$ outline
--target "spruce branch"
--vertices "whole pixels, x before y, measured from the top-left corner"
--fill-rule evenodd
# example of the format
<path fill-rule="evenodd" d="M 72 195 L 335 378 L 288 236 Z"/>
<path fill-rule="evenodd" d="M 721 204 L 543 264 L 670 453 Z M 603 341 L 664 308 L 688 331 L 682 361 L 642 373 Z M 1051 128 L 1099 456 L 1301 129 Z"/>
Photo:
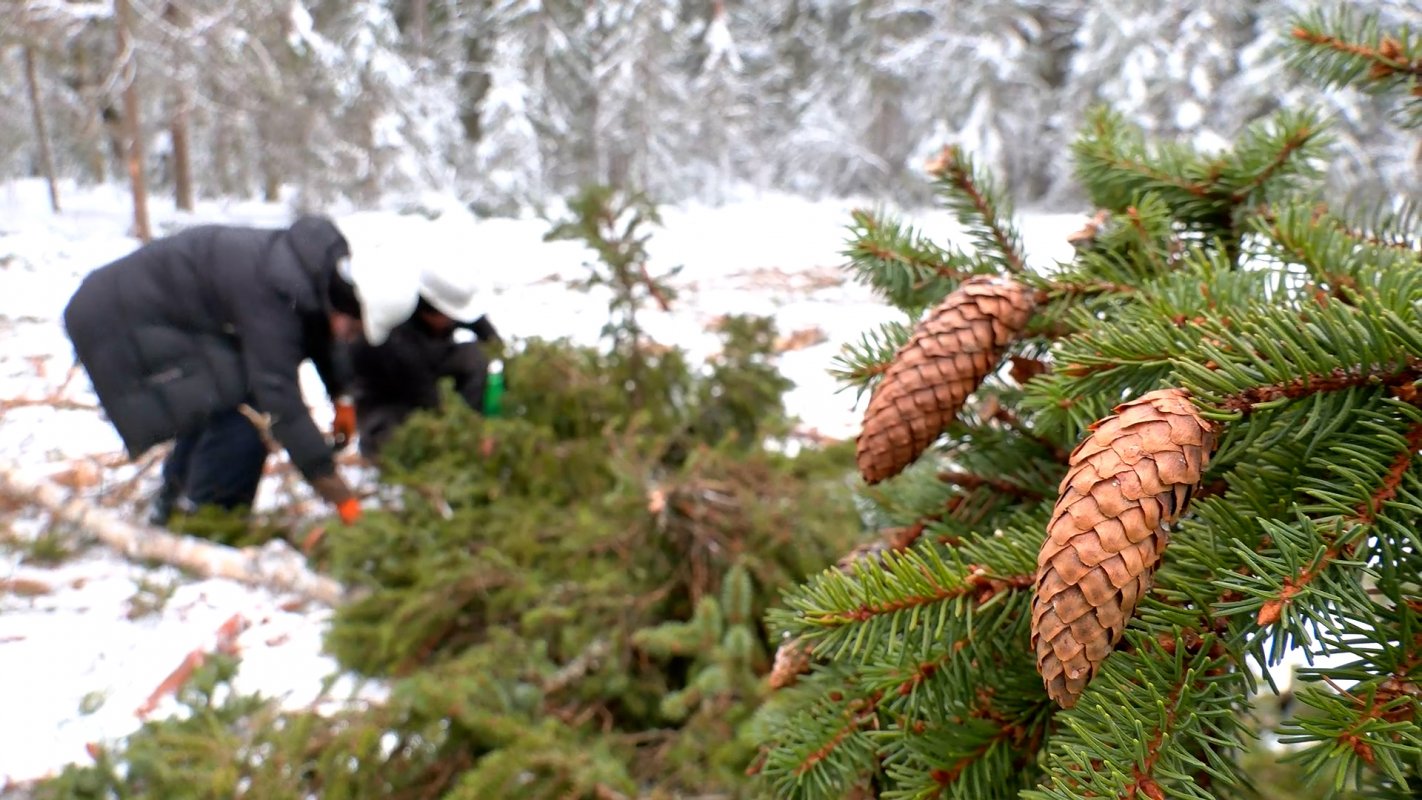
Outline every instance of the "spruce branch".
<path fill-rule="evenodd" d="M 1320 10 L 1293 19 L 1288 57 L 1291 66 L 1303 72 L 1316 83 L 1326 88 L 1353 87 L 1370 94 L 1396 94 L 1403 98 L 1403 111 L 1398 122 L 1406 128 L 1422 126 L 1422 39 L 1404 25 L 1391 32 L 1383 32 L 1379 13 L 1370 13 L 1358 18 L 1350 7 L 1341 4 L 1333 14 Z"/>
<path fill-rule="evenodd" d="M 850 609 L 806 615 L 805 620 L 810 625 L 829 628 L 868 620 L 950 600 L 971 597 L 980 604 L 986 602 L 1002 591 L 1030 588 L 1032 575 L 1023 574 L 994 578 L 983 572 L 975 572 L 956 582 L 939 583 L 933 576 L 923 575 L 923 582 L 913 581 L 915 588 L 891 600 L 865 601 Z"/>
<path fill-rule="evenodd" d="M 784 702 L 782 715 L 773 722 L 778 739 L 763 749 L 760 757 L 749 769 L 774 788 L 777 797 L 799 800 L 824 797 L 840 797 L 878 771 L 879 763 L 869 732 L 880 725 L 879 704 L 884 692 L 864 687 L 856 673 L 828 666 L 775 696 Z"/>
<path fill-rule="evenodd" d="M 1344 291 L 1375 283 L 1380 276 L 1402 269 L 1422 268 L 1422 233 L 1415 229 L 1411 212 L 1407 207 L 1396 213 L 1386 210 L 1374 210 L 1363 223 L 1350 222 L 1318 204 L 1300 202 L 1267 209 L 1255 217 L 1253 225 L 1263 236 L 1258 245 L 1262 253 L 1306 268 L 1310 277 L 1331 296 L 1347 301 Z"/>
<path fill-rule="evenodd" d="M 1210 177 L 1214 172 L 1214 166 L 1206 162 L 1196 153 L 1179 145 L 1167 143 L 1152 149 L 1146 145 L 1142 131 L 1127 123 L 1122 115 L 1100 107 L 1091 114 L 1083 132 L 1073 144 L 1076 171 L 1083 184 L 1091 191 L 1096 205 L 1117 213 L 1134 204 L 1137 197 L 1154 194 L 1176 209 L 1202 209 L 1199 213 L 1216 211 L 1211 205 L 1201 206 L 1210 196 Z"/>
<path fill-rule="evenodd" d="M 856 561 L 849 572 L 829 569 L 787 595 L 785 609 L 773 609 L 769 614 L 772 626 L 813 643 L 816 656 L 836 659 L 847 656 L 863 660 L 878 654 L 883 642 L 895 639 L 900 633 L 933 637 L 952 624 L 962 625 L 969 610 L 981 611 L 1000 602 L 1026 599 L 1023 591 L 1031 587 L 1035 571 L 1033 550 L 1019 541 L 989 543 L 986 539 L 977 546 L 944 552 L 933 544 L 921 542 L 910 550 L 883 553 L 874 562 Z"/>
<path fill-rule="evenodd" d="M 927 166 L 941 195 L 955 212 L 959 221 L 968 231 L 976 246 L 977 255 L 995 265 L 1002 271 L 1013 274 L 1023 274 L 1027 272 L 1020 234 L 1013 223 L 1010 203 L 990 176 L 976 168 L 970 156 L 957 145 L 949 145 Z"/>
<path fill-rule="evenodd" d="M 1237 238 L 1235 214 L 1254 197 L 1283 193 L 1315 173 L 1312 163 L 1327 142 L 1321 120 L 1315 112 L 1282 111 L 1273 118 L 1246 128 L 1231 153 L 1210 157 L 1177 143 L 1168 142 L 1148 147 L 1141 131 L 1113 112 L 1101 110 L 1093 114 L 1087 128 L 1074 144 L 1077 174 L 1092 193 L 1094 203 L 1119 213 L 1139 204 L 1141 198 L 1153 195 L 1164 201 L 1185 224 L 1202 231 Z"/>
<path fill-rule="evenodd" d="M 1365 494 L 1361 501 L 1354 501 L 1348 512 L 1335 518 L 1331 528 L 1327 528 L 1327 518 L 1319 520 L 1322 549 L 1304 565 L 1293 570 L 1260 606 L 1255 619 L 1260 626 L 1269 626 L 1277 623 L 1291 604 L 1335 564 L 1352 561 L 1361 542 L 1373 535 L 1386 506 L 1396 499 L 1422 445 L 1422 411 L 1413 410 L 1406 416 L 1411 420 L 1404 431 L 1394 431 L 1383 421 L 1366 426 L 1375 433 L 1375 439 L 1366 451 L 1356 451 L 1339 446 L 1334 449 L 1350 456 L 1346 467 L 1340 464 L 1329 479 L 1321 480 L 1312 493 L 1326 500 L 1328 506 L 1339 506 L 1348 493 L 1338 487 L 1355 487 L 1352 492 Z M 1390 459 L 1378 447 L 1379 440 L 1390 442 L 1394 454 Z M 1412 409 L 1408 404 L 1394 404 L 1397 410 Z"/>
<path fill-rule="evenodd" d="M 871 288 L 886 301 L 913 316 L 942 300 L 961 281 L 983 270 L 963 254 L 940 247 L 912 227 L 903 225 L 883 212 L 858 209 L 851 212 L 850 237 L 845 253 L 850 268 L 859 282 Z"/>
<path fill-rule="evenodd" d="M 1330 213 L 1326 215 L 1330 222 L 1364 247 L 1390 248 L 1405 251 L 1416 257 L 1422 255 L 1422 202 L 1407 197 L 1399 203 L 1380 201 L 1362 208 L 1346 207 L 1338 214 Z"/>
<path fill-rule="evenodd" d="M 998 493 L 1020 500 L 1039 501 L 1046 497 L 1041 493 L 1008 480 L 991 478 L 971 474 L 952 471 L 943 471 L 938 474 L 938 479 L 943 482 L 971 490 L 986 487 Z"/>
<path fill-rule="evenodd" d="M 1255 386 L 1224 397 L 1219 405 L 1227 411 L 1247 415 L 1265 408 L 1276 407 L 1280 401 L 1298 399 L 1320 393 L 1333 392 L 1364 386 L 1383 386 L 1402 389 L 1422 379 L 1422 357 L 1410 357 L 1400 364 L 1373 363 L 1336 367 L 1326 372 L 1311 373 L 1279 382 Z"/>
<path fill-rule="evenodd" d="M 1277 195 L 1299 187 L 1302 180 L 1319 176 L 1317 164 L 1330 140 L 1325 134 L 1326 125 L 1320 113 L 1313 110 L 1294 111 L 1284 110 L 1266 121 L 1249 126 L 1241 135 L 1211 191 L 1227 195 L 1229 201 L 1236 205 L 1246 204 L 1263 193 Z"/>
<path fill-rule="evenodd" d="M 1153 798 L 1177 797 L 1212 800 L 1220 787 L 1235 787 L 1244 782 L 1239 767 L 1229 753 L 1242 736 L 1234 709 L 1243 688 L 1244 677 L 1234 670 L 1212 634 L 1201 636 L 1195 644 L 1176 636 L 1163 642 L 1148 634 L 1134 631 L 1127 635 L 1131 647 L 1111 658 L 1075 709 L 1056 715 L 1065 728 L 1054 737 L 1048 749 L 1046 781 L 1037 789 L 1020 795 L 1029 800 L 1074 800 L 1085 797 Z M 1202 787 L 1195 776 L 1205 776 L 1210 783 Z"/>
<path fill-rule="evenodd" d="M 1296 695 L 1306 710 L 1293 716 L 1279 731 L 1282 743 L 1303 746 L 1294 758 L 1309 776 L 1320 783 L 1332 777 L 1334 785 L 1376 783 L 1407 787 L 1409 771 L 1414 774 L 1422 747 L 1422 692 L 1416 680 L 1416 671 L 1422 664 L 1422 635 L 1419 631 L 1419 601 L 1412 597 L 1388 610 L 1378 606 L 1358 608 L 1365 613 L 1337 622 L 1326 635 L 1323 645 L 1331 652 L 1353 655 L 1355 659 L 1333 669 L 1302 669 L 1298 676 L 1307 685 Z M 1346 690 L 1339 683 L 1354 681 Z M 1368 781 L 1367 771 L 1378 781 Z"/>
<path fill-rule="evenodd" d="M 829 372 L 848 388 L 856 389 L 856 402 L 865 392 L 872 391 L 882 376 L 889 368 L 898 352 L 911 338 L 913 331 L 912 323 L 888 322 L 863 333 L 858 342 L 846 343 L 833 361 Z"/>

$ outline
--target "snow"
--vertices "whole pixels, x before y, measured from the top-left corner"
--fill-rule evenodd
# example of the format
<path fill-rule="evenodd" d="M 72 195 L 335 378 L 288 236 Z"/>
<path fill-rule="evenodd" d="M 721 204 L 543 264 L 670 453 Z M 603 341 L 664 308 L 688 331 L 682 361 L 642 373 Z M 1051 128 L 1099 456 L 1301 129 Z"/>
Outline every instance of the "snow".
<path fill-rule="evenodd" d="M 0 784 L 25 781 L 89 759 L 84 746 L 120 738 L 141 724 L 134 711 L 192 649 L 212 647 L 218 626 L 238 613 L 251 625 L 237 639 L 243 661 L 235 686 L 279 698 L 291 708 L 315 701 L 336 664 L 321 652 L 321 634 L 330 611 L 316 607 L 294 608 L 281 596 L 221 580 L 191 580 L 168 568 L 146 569 L 97 547 L 52 569 L 23 563 L 18 552 L 0 551 L 0 581 L 34 581 L 50 590 L 30 597 L 0 592 L 0 691 Z M 655 338 L 686 347 L 695 359 L 713 353 L 718 340 L 706 328 L 723 313 L 748 312 L 774 315 L 782 336 L 813 326 L 824 330 L 824 343 L 784 354 L 780 365 L 796 384 L 786 403 L 806 428 L 840 439 L 855 435 L 860 409 L 826 372 L 841 345 L 896 314 L 838 269 L 852 200 L 810 201 L 777 194 L 749 194 L 729 205 L 664 207 L 662 228 L 649 230 L 653 273 L 685 266 L 672 282 L 680 294 L 670 313 L 646 311 L 646 326 Z M 386 210 L 332 214 L 351 237 L 356 264 L 365 256 L 364 268 L 417 268 L 453 258 L 481 271 L 492 320 L 507 337 L 562 337 L 593 344 L 605 319 L 605 296 L 570 291 L 563 282 L 581 275 L 590 253 L 576 242 L 542 242 L 548 223 L 537 219 L 478 219 L 449 197 L 420 197 L 420 214 Z M 131 250 L 129 199 L 120 186 L 61 187 L 64 213 L 52 215 L 42 182 L 25 180 L 0 185 L 0 399 L 43 398 L 60 386 L 74 361 L 59 321 L 64 304 L 87 271 Z M 0 415 L 0 460 L 31 475 L 52 475 L 91 455 L 121 463 L 119 437 L 96 412 L 33 406 Z M 292 217 L 284 205 L 253 202 L 206 202 L 189 215 L 156 198 L 150 211 L 160 233 L 208 220 L 278 226 Z M 1064 237 L 1084 222 L 1082 214 L 1026 214 L 1023 232 L 1030 259 L 1045 267 L 1072 254 Z M 129 620 L 130 603 L 144 582 L 177 587 L 160 611 Z M 944 211 L 909 212 L 926 233 L 944 240 L 955 226 Z M 330 420 L 330 408 L 311 369 L 302 376 L 318 424 Z M 380 698 L 379 685 L 358 687 L 347 678 L 337 682 L 326 699 Z M 63 394 L 78 405 L 96 402 L 81 372 Z M 118 466 L 105 472 L 109 487 L 136 474 L 134 466 Z M 257 503 L 270 506 L 279 496 L 268 478 Z M 177 704 L 170 697 L 158 705 L 155 716 L 172 713 Z M 150 474 L 138 498 L 152 490 Z M 36 533 L 17 524 L 20 537 Z"/>

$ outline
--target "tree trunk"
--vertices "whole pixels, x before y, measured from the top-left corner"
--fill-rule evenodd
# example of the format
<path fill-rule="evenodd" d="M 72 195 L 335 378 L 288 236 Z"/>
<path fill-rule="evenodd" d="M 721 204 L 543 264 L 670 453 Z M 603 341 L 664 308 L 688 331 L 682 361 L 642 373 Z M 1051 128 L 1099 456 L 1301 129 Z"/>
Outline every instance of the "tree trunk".
<path fill-rule="evenodd" d="M 275 539 L 263 546 L 238 549 L 196 538 L 129 523 L 108 510 L 97 507 L 81 498 L 71 497 L 53 483 L 32 480 L 12 468 L 0 468 L 0 494 L 44 508 L 55 516 L 136 561 L 155 560 L 182 568 L 203 577 L 223 578 L 279 591 L 292 592 L 327 605 L 337 605 L 345 597 L 345 589 L 339 582 L 311 571 L 300 554 L 282 539 Z"/>
<path fill-rule="evenodd" d="M 90 65 L 90 60 L 84 47 L 74 47 L 69 52 L 70 64 L 69 68 L 75 76 L 71 85 L 80 100 L 83 118 L 78 134 L 84 149 L 84 157 L 90 173 L 90 179 L 95 184 L 102 184 L 110 178 L 110 165 L 105 152 L 105 140 L 112 142 L 96 86 L 97 80 Z"/>
<path fill-rule="evenodd" d="M 50 144 L 47 131 L 37 76 L 36 59 L 33 46 L 27 45 L 23 48 L 24 66 L 29 96 L 33 112 L 33 121 L 39 152 L 42 170 L 48 186 L 52 209 L 57 214 L 61 210 L 57 183 Z"/>
<path fill-rule="evenodd" d="M 190 109 L 187 91 L 179 82 L 175 87 L 174 91 L 172 116 L 170 120 L 170 133 L 174 172 L 175 203 L 178 209 L 191 212 L 194 207 L 194 196 L 190 166 L 189 130 L 188 121 Z"/>
<path fill-rule="evenodd" d="M 231 133 L 225 119 L 218 115 L 215 119 L 212 149 L 213 169 L 219 194 L 227 199 L 237 196 L 231 161 L 232 157 Z"/>
<path fill-rule="evenodd" d="M 132 12 L 129 0 L 114 0 L 119 56 L 122 60 L 123 95 L 123 128 L 126 141 L 126 161 L 133 197 L 135 235 L 144 243 L 152 239 L 147 206 L 147 188 L 144 170 L 145 164 L 144 144 L 142 139 L 139 100 L 137 85 L 137 55 L 133 48 L 131 36 Z"/>
<path fill-rule="evenodd" d="M 175 50 L 172 54 L 174 71 L 177 76 L 173 86 L 172 107 L 170 118 L 170 135 L 173 161 L 175 202 L 178 209 L 191 212 L 194 207 L 194 196 L 190 166 L 189 125 L 190 106 L 188 91 L 183 81 L 182 73 L 183 54 Z M 169 2 L 165 8 L 164 19 L 178 29 L 182 29 L 184 22 L 176 3 Z"/>
<path fill-rule="evenodd" d="M 427 34 L 428 16 L 428 0 L 412 0 L 411 9 L 412 42 L 415 53 L 422 57 L 425 53 L 425 46 Z"/>

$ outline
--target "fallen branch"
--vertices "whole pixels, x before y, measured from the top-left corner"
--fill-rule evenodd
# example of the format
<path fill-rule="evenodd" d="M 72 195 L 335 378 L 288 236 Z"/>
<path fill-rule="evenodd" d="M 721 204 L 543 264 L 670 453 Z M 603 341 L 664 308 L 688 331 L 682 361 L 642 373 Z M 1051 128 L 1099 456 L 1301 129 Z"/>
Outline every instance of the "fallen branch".
<path fill-rule="evenodd" d="M 204 577 L 226 578 L 250 585 L 292 592 L 328 605 L 338 605 L 346 595 L 340 582 L 311 572 L 302 556 L 284 540 L 275 539 L 260 547 L 234 548 L 193 537 L 174 534 L 129 522 L 78 497 L 70 497 L 53 483 L 32 481 L 13 468 L 0 468 L 0 493 L 42 507 L 59 519 L 74 525 L 133 560 L 153 560 L 171 564 Z"/>
<path fill-rule="evenodd" d="M 183 685 L 191 679 L 193 673 L 207 661 L 208 652 L 199 647 L 189 652 L 176 669 L 167 676 L 136 710 L 135 715 L 144 720 L 154 711 L 165 696 L 171 694 L 176 696 Z M 236 655 L 238 651 L 237 639 L 250 625 L 242 615 L 236 613 L 217 628 L 216 643 L 212 652 L 228 655 Z"/>

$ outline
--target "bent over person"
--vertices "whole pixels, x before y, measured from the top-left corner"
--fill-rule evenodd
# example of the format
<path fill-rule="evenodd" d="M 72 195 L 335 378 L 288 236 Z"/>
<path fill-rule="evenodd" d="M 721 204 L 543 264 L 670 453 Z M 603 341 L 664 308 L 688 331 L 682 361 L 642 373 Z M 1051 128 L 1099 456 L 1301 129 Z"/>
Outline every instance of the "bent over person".
<path fill-rule="evenodd" d="M 455 390 L 475 412 L 483 414 L 491 360 L 480 345 L 499 345 L 501 337 L 483 312 L 472 274 L 451 266 L 423 270 L 419 279 L 419 293 L 411 317 L 386 332 L 378 320 L 365 325 L 367 335 L 352 346 L 353 394 L 361 454 L 374 462 L 393 432 L 414 412 L 440 408 L 439 380 L 451 379 Z M 471 331 L 476 341 L 458 341 L 455 335 L 460 329 Z"/>
<path fill-rule="evenodd" d="M 337 339 L 356 336 L 362 308 L 349 272 L 349 244 L 333 222 L 323 216 L 304 216 L 282 230 L 205 224 L 152 242 L 88 275 L 64 309 L 64 325 L 102 406 L 133 460 L 164 441 L 177 440 L 164 468 L 164 482 L 153 508 L 152 522 L 164 525 L 176 503 L 232 509 L 252 506 L 268 453 L 263 436 L 241 409 L 245 405 L 269 421 L 269 432 L 317 494 L 333 506 L 348 525 L 360 515 L 359 501 L 335 469 L 333 449 L 305 406 L 298 374 L 303 361 L 312 359 L 331 397 L 341 396 L 346 386 L 336 367 Z"/>

